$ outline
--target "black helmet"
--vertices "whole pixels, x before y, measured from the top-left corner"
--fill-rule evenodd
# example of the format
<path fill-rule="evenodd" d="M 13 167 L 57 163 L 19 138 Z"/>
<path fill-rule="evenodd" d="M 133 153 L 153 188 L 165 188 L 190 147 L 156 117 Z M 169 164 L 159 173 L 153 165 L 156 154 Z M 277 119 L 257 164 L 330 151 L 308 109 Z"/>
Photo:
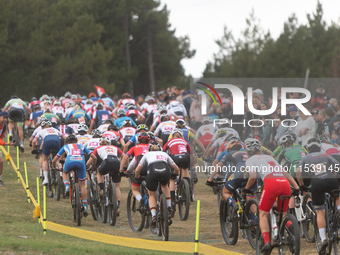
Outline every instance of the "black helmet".
<path fill-rule="evenodd" d="M 67 144 L 68 143 L 75 142 L 76 144 L 77 140 L 77 137 L 74 135 L 73 134 L 69 135 L 66 139 Z"/>
<path fill-rule="evenodd" d="M 17 95 L 13 95 L 12 97 L 11 95 L 11 99 L 17 99 L 19 97 Z"/>
<path fill-rule="evenodd" d="M 110 131 L 108 130 L 118 131 L 119 129 L 117 125 L 111 124 L 109 125 L 107 130 Z"/>
<path fill-rule="evenodd" d="M 321 147 L 322 145 L 320 141 L 316 138 L 311 138 L 311 140 L 310 138 L 305 146 L 309 153 L 314 152 L 319 152 L 321 151 Z"/>
<path fill-rule="evenodd" d="M 40 104 L 35 104 L 33 108 L 36 109 L 41 108 Z"/>
<path fill-rule="evenodd" d="M 65 123 L 63 124 L 68 124 L 68 121 L 64 118 L 60 118 L 58 122 L 58 124 Z"/>

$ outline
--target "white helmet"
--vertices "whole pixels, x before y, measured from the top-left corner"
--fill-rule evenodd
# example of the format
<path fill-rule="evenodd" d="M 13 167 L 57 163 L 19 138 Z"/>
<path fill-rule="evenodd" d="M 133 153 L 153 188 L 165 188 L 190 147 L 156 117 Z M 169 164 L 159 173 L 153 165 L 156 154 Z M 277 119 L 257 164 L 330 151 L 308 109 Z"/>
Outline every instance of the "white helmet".
<path fill-rule="evenodd" d="M 66 99 L 66 97 L 70 97 L 71 99 L 72 93 L 70 92 L 66 92 L 64 96 Z"/>
<path fill-rule="evenodd" d="M 76 100 L 78 98 L 76 94 L 73 94 L 71 97 L 72 100 Z"/>
<path fill-rule="evenodd" d="M 89 99 L 86 99 L 86 104 L 93 104 L 93 100 Z"/>
<path fill-rule="evenodd" d="M 59 100 L 55 100 L 53 103 L 53 106 L 60 105 L 61 105 L 61 102 Z"/>
<path fill-rule="evenodd" d="M 245 149 L 248 151 L 252 151 L 256 149 L 259 150 L 261 150 L 261 145 L 260 141 L 254 138 L 249 138 L 247 139 L 246 139 L 244 143 L 245 143 Z"/>
<path fill-rule="evenodd" d="M 73 107 L 75 104 L 74 102 L 69 102 L 67 106 L 67 108 Z"/>
<path fill-rule="evenodd" d="M 110 138 L 106 137 L 102 137 L 101 139 L 100 137 L 99 144 L 104 140 L 106 140 L 109 144 L 111 142 Z"/>
<path fill-rule="evenodd" d="M 205 116 L 204 118 L 203 116 L 202 123 L 207 122 L 211 123 L 212 122 L 212 118 L 208 116 Z"/>
<path fill-rule="evenodd" d="M 172 136 L 174 136 L 175 133 L 179 133 L 183 138 L 183 131 L 180 129 L 175 128 L 172 132 Z"/>
<path fill-rule="evenodd" d="M 88 127 L 84 124 L 80 124 L 77 128 L 77 131 L 80 132 L 82 131 L 87 132 L 88 131 Z"/>
<path fill-rule="evenodd" d="M 123 109 L 118 109 L 117 114 L 119 116 L 123 115 L 124 117 L 126 115 L 126 111 Z"/>

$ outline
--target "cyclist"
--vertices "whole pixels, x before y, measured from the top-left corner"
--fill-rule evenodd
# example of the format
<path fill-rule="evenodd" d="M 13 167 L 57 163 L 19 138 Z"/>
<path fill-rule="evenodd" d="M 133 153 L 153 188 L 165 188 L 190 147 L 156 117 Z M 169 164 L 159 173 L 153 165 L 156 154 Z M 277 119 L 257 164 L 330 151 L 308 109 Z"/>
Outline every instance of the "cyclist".
<path fill-rule="evenodd" d="M 93 101 L 90 99 L 86 99 L 83 108 L 89 116 L 93 116 L 92 115 Z"/>
<path fill-rule="evenodd" d="M 212 144 L 205 154 L 205 157 L 208 157 L 209 155 L 213 155 L 216 157 L 217 157 L 225 150 L 221 149 L 220 151 L 220 148 L 223 144 L 228 143 L 226 137 L 228 133 L 225 129 L 221 129 L 217 131 L 217 138 Z M 228 137 L 231 135 L 232 137 L 232 134 L 229 134 Z"/>
<path fill-rule="evenodd" d="M 78 126 L 80 125 L 77 119 L 73 118 L 70 118 L 68 121 L 68 127 L 71 127 L 76 135 L 78 134 Z"/>
<path fill-rule="evenodd" d="M 18 132 L 20 147 L 21 152 L 24 152 L 24 148 L 23 139 L 24 141 L 23 127 L 25 114 L 24 109 L 26 109 L 28 113 L 31 113 L 29 106 L 15 95 L 11 97 L 11 99 L 5 105 L 3 109 L 3 111 L 7 111 L 9 114 L 9 122 L 8 126 L 10 142 L 13 138 L 13 134 L 12 131 L 14 126 L 14 122 L 18 123 L 17 124 Z"/>
<path fill-rule="evenodd" d="M 245 163 L 245 170 L 249 172 L 249 178 L 244 190 L 245 193 L 251 193 L 250 188 L 255 184 L 257 172 L 260 176 L 264 183 L 264 185 L 259 204 L 260 216 L 260 228 L 264 241 L 264 245 L 261 250 L 262 253 L 268 253 L 271 249 L 268 219 L 270 211 L 277 198 L 283 195 L 291 196 L 291 191 L 289 183 L 294 187 L 294 195 L 299 192 L 299 187 L 290 174 L 284 171 L 275 159 L 268 155 L 263 155 L 261 149 L 261 144 L 258 139 L 251 138 L 245 139 L 245 148 L 248 154 L 248 158 Z M 284 204 L 283 213 L 286 214 L 289 202 L 287 199 Z M 277 205 L 278 211 L 281 211 L 282 201 L 278 198 Z M 293 223 L 289 221 L 287 223 L 287 229 Z"/>
<path fill-rule="evenodd" d="M 40 102 L 36 97 L 32 97 L 31 100 L 31 102 L 29 104 L 30 109 L 33 111 L 34 110 L 34 106 L 37 104 L 41 105 L 40 104 Z"/>
<path fill-rule="evenodd" d="M 78 143 L 83 144 L 81 145 L 85 145 L 92 137 L 92 135 L 87 134 L 88 130 L 88 127 L 84 124 L 80 124 L 78 127 L 77 132 L 78 130 L 77 140 L 78 138 Z"/>
<path fill-rule="evenodd" d="M 178 166 L 172 160 L 166 153 L 161 151 L 163 149 L 157 144 L 151 144 L 149 147 L 149 151 L 143 157 L 139 163 L 135 171 L 135 178 L 138 179 L 140 178 L 140 173 L 144 165 L 147 165 L 147 170 L 146 185 L 148 189 L 149 195 L 149 204 L 152 217 L 151 227 L 154 228 L 156 227 L 156 197 L 157 193 L 158 181 L 160 182 L 163 194 L 165 194 L 169 213 L 169 218 L 171 217 L 172 207 L 171 209 L 170 191 L 168 185 L 170 177 L 170 171 L 169 164 L 174 170 L 174 174 L 178 174 L 179 170 Z"/>
<path fill-rule="evenodd" d="M 96 128 L 99 130 L 103 133 L 107 131 L 109 126 L 114 123 L 113 122 L 113 121 L 109 119 L 108 120 L 104 120 L 106 121 L 98 127 Z M 118 126 L 116 131 L 118 131 L 119 127 L 118 129 Z"/>
<path fill-rule="evenodd" d="M 73 109 L 68 115 L 66 119 L 66 120 L 70 120 L 68 119 L 73 118 L 78 119 L 78 120 L 80 124 L 84 124 L 90 121 L 91 119 L 91 117 L 83 110 L 81 108 L 77 103 L 73 108 Z"/>
<path fill-rule="evenodd" d="M 126 108 L 128 104 L 132 104 L 136 105 L 139 109 L 140 107 L 137 102 L 133 99 L 132 99 L 130 94 L 129 93 L 125 93 L 122 95 L 122 99 L 118 104 L 118 105 L 113 112 L 115 113 L 118 109 L 122 109 Z"/>
<path fill-rule="evenodd" d="M 53 103 L 52 112 L 53 113 L 59 117 L 60 118 L 64 118 L 65 116 L 65 111 L 63 107 L 61 106 L 61 102 L 59 100 L 55 100 Z"/>
<path fill-rule="evenodd" d="M 93 112 L 92 119 L 90 126 L 90 131 L 91 133 L 94 127 L 98 128 L 102 123 L 109 119 L 110 119 L 111 114 L 109 111 L 104 109 L 104 107 L 103 103 L 99 102 L 98 102 L 96 106 L 96 110 L 97 111 Z"/>
<path fill-rule="evenodd" d="M 303 157 L 299 163 L 296 171 L 296 175 L 302 191 L 308 191 L 304 185 L 303 179 L 311 179 L 311 187 L 312 199 L 317 218 L 317 223 L 321 242 L 320 252 L 324 251 L 328 245 L 328 242 L 326 238 L 326 231 L 325 208 L 324 201 L 325 203 L 325 193 L 335 189 L 339 189 L 339 185 L 336 176 L 333 172 L 338 172 L 334 169 L 339 169 L 339 162 L 332 157 L 321 151 L 321 142 L 316 138 L 312 138 L 307 141 L 306 147 L 308 151 L 307 155 Z M 338 212 L 340 213 L 340 198 L 336 193 L 336 203 Z"/>
<path fill-rule="evenodd" d="M 189 143 L 183 138 L 183 133 L 181 129 L 174 129 L 172 132 L 172 136 L 173 138 L 168 141 L 163 147 L 163 151 L 170 150 L 170 156 L 177 166 L 179 166 L 181 171 L 180 174 L 182 179 L 186 179 L 190 187 L 190 182 L 189 171 L 188 169 L 190 165 L 190 156 L 195 167 L 197 164 L 197 159 L 194 154 Z M 175 185 L 176 175 L 171 175 L 170 186 L 170 196 L 171 194 L 172 207 L 175 208 Z"/>
<path fill-rule="evenodd" d="M 158 126 L 161 122 L 161 116 L 162 114 L 166 114 L 169 115 L 170 119 L 170 120 L 175 121 L 175 119 L 170 113 L 165 106 L 161 103 L 160 104 L 157 109 L 159 110 L 152 113 L 154 114 L 150 114 L 149 116 L 154 116 L 152 121 L 152 125 L 150 131 L 153 132 Z M 146 123 L 149 123 L 149 121 L 147 118 Z"/>
<path fill-rule="evenodd" d="M 41 117 L 45 117 L 54 125 L 52 126 L 56 126 L 59 120 L 59 118 L 56 114 L 52 113 L 50 108 L 45 108 L 44 112 L 41 116 Z"/>
<path fill-rule="evenodd" d="M 7 143 L 2 140 L 6 132 L 7 128 L 7 123 L 9 115 L 7 112 L 3 111 L 1 112 L 0 113 L 0 145 L 2 146 L 6 146 L 6 145 L 10 146 L 16 144 L 12 142 Z M 3 168 L 3 163 L 2 154 L 0 150 L 0 186 L 5 186 L 5 185 L 1 179 Z"/>
<path fill-rule="evenodd" d="M 154 133 L 157 137 L 159 133 L 160 134 L 159 136 L 163 142 L 164 145 L 168 140 L 169 137 L 172 132 L 176 127 L 176 123 L 173 121 L 171 121 L 169 115 L 165 114 L 162 114 L 161 117 L 161 123 L 156 129 Z"/>
<path fill-rule="evenodd" d="M 84 153 L 88 154 L 95 163 L 97 157 L 93 155 L 91 151 L 90 151 L 82 145 L 77 143 L 77 137 L 73 135 L 69 135 L 66 139 L 67 144 L 62 147 L 54 158 L 52 162 L 53 167 L 56 168 L 56 163 L 61 156 L 66 152 L 66 160 L 64 166 L 63 173 L 63 177 L 65 189 L 66 196 L 68 196 L 70 190 L 69 183 L 69 177 L 68 173 L 73 169 L 71 168 L 78 167 L 77 172 L 82 199 L 84 209 L 83 212 L 85 218 L 88 214 L 87 207 L 87 191 L 85 186 L 86 174 L 85 160 Z"/>
<path fill-rule="evenodd" d="M 306 152 L 304 153 L 308 153 L 306 149 L 302 146 L 299 144 L 295 143 L 295 142 L 297 138 L 297 136 L 293 131 L 289 130 L 285 132 L 285 135 L 290 135 L 291 137 L 294 141 L 293 147 L 300 147 Z M 277 157 L 283 149 L 281 145 L 277 147 L 272 154 L 273 157 Z"/>
<path fill-rule="evenodd" d="M 122 127 L 119 131 L 119 132 L 125 143 L 129 141 L 136 133 L 136 129 L 132 127 L 132 124 L 130 120 L 126 120 L 122 122 Z"/>
<path fill-rule="evenodd" d="M 106 137 L 110 139 L 112 145 L 116 142 L 124 148 L 125 144 L 124 140 L 120 133 L 118 131 L 118 127 L 116 125 L 112 124 L 111 123 L 108 127 L 107 131 L 102 133 L 102 137 Z"/>
<path fill-rule="evenodd" d="M 121 197 L 120 187 L 121 177 L 119 173 L 120 167 L 120 162 L 118 157 L 124 156 L 125 155 L 120 149 L 115 146 L 110 144 L 110 138 L 102 137 L 99 141 L 99 146 L 93 151 L 93 155 L 100 158 L 102 162 L 97 170 L 97 175 L 98 183 L 100 190 L 99 194 L 103 197 L 104 191 L 104 181 L 103 176 L 110 173 L 112 176 L 112 181 L 116 184 L 117 204 L 117 216 L 119 216 L 119 209 Z M 88 161 L 91 162 L 91 159 Z"/>
<path fill-rule="evenodd" d="M 44 113 L 41 109 L 41 108 L 40 104 L 36 104 L 35 106 L 34 104 L 34 113 L 33 111 L 30 115 L 29 122 L 29 126 L 34 128 L 36 124 L 37 124 L 39 119 L 42 115 Z"/>
<path fill-rule="evenodd" d="M 48 184 L 48 157 L 52 150 L 58 151 L 60 148 L 60 138 L 64 139 L 65 137 L 60 131 L 52 127 L 52 123 L 49 121 L 45 121 L 41 123 L 42 130 L 38 132 L 33 141 L 34 144 L 40 138 L 42 139 L 42 143 L 40 147 L 41 149 L 42 147 L 42 157 L 43 163 L 42 163 L 44 179 L 43 184 L 44 185 Z"/>
<path fill-rule="evenodd" d="M 171 94 L 169 98 L 169 103 L 167 106 L 167 108 L 172 116 L 173 116 L 177 119 L 184 119 L 187 117 L 187 113 L 186 109 L 183 104 L 176 100 L 176 94 Z"/>
<path fill-rule="evenodd" d="M 339 154 L 340 152 L 338 148 L 334 146 L 333 145 L 330 140 L 327 136 L 323 134 L 318 137 L 318 139 L 321 143 L 322 147 L 321 146 L 321 151 L 326 153 L 326 154 L 331 156 L 335 159 L 340 162 L 340 156 Z"/>
<path fill-rule="evenodd" d="M 215 126 L 212 124 L 212 120 L 209 116 L 205 116 L 202 120 L 202 125 L 197 131 L 196 136 L 201 142 L 206 149 L 208 145 L 212 138 L 214 133 L 218 130 L 217 126 Z"/>
<path fill-rule="evenodd" d="M 89 149 L 89 150 L 93 152 L 99 145 L 100 138 L 102 137 L 102 133 L 97 129 L 94 129 L 91 134 L 92 136 L 92 138 L 88 141 L 86 142 L 85 147 Z"/>
<path fill-rule="evenodd" d="M 132 124 L 132 126 L 136 127 L 136 123 L 131 118 L 126 116 L 126 111 L 124 109 L 120 109 L 117 111 L 118 119 L 115 120 L 114 124 L 118 126 L 120 128 L 121 128 L 123 123 L 125 120 L 129 120 Z"/>
<path fill-rule="evenodd" d="M 71 134 L 76 135 L 75 131 L 69 126 L 67 125 L 68 121 L 67 123 L 66 119 L 62 118 L 58 121 L 58 126 L 56 126 L 56 130 L 57 128 L 63 135 L 67 136 Z M 78 130 L 77 131 L 78 133 Z"/>
<path fill-rule="evenodd" d="M 74 101 L 71 99 L 72 93 L 68 92 L 66 92 L 64 96 L 64 99 L 60 100 L 62 104 L 62 105 L 65 109 L 67 105 L 68 106 L 71 102 L 71 104 L 74 104 Z"/>
<path fill-rule="evenodd" d="M 148 130 L 149 130 L 147 126 L 143 124 L 141 124 L 137 126 L 136 133 L 126 144 L 125 142 L 124 151 L 124 152 L 128 151 L 129 148 L 134 145 L 138 142 L 138 137 L 140 134 L 140 133 L 144 132 L 148 132 Z"/>
<path fill-rule="evenodd" d="M 124 168 L 128 167 L 128 171 L 131 172 L 137 167 L 140 161 L 144 155 L 148 152 L 149 146 L 150 137 L 149 136 L 146 132 L 142 132 L 138 137 L 138 144 L 134 146 L 126 153 L 121 162 L 121 165 L 120 172 L 123 172 Z M 131 188 L 134 196 L 140 203 L 140 205 L 144 205 L 144 200 L 140 200 L 145 198 L 142 198 L 140 193 L 140 189 L 141 181 L 136 179 L 137 178 L 132 177 L 131 180 L 132 183 Z M 146 176 L 147 174 L 147 167 L 143 167 L 143 168 L 140 173 L 141 176 Z M 135 157 L 133 159 L 128 166 L 129 157 L 131 157 L 131 156 Z"/>
<path fill-rule="evenodd" d="M 127 107 L 128 110 L 126 112 L 126 116 L 129 117 L 134 120 L 136 124 L 143 123 L 144 123 L 145 118 L 143 114 L 137 110 L 136 111 L 136 106 L 133 104 L 129 104 Z"/>

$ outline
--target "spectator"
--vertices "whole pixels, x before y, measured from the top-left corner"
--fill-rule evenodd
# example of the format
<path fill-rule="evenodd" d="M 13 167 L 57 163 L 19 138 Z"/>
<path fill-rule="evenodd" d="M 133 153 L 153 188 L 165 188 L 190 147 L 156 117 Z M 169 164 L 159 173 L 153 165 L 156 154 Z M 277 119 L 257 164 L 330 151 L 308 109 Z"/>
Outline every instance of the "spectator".
<path fill-rule="evenodd" d="M 312 116 L 308 115 L 306 115 L 300 110 L 299 109 L 299 113 L 301 120 L 299 120 L 296 127 L 295 128 L 295 133 L 297 134 L 298 138 L 298 142 L 303 146 L 305 146 L 310 138 L 313 138 L 315 125 L 315 122 Z M 311 111 L 311 107 L 308 105 L 305 106 L 308 111 Z"/>
<path fill-rule="evenodd" d="M 190 108 L 190 119 L 191 121 L 190 126 L 192 125 L 193 128 L 197 130 L 201 125 L 202 123 L 202 118 L 203 118 L 201 110 L 201 106 L 202 94 L 204 94 L 204 92 L 202 91 L 198 91 L 197 95 L 197 99 L 192 102 Z"/>
<path fill-rule="evenodd" d="M 329 132 L 329 128 L 327 122 L 327 116 L 325 110 L 326 109 L 323 109 L 319 111 L 319 121 L 321 122 L 319 122 L 317 134 L 319 135 L 324 134 L 328 135 L 330 134 Z"/>
<path fill-rule="evenodd" d="M 190 119 L 190 108 L 191 104 L 195 99 L 193 98 L 193 94 L 191 90 L 189 90 L 185 93 L 187 93 L 187 95 L 183 97 L 183 103 L 187 111 L 189 119 Z"/>
<path fill-rule="evenodd" d="M 319 109 L 315 108 L 314 108 L 311 113 L 312 113 L 313 118 L 315 122 L 314 135 L 313 137 L 317 137 L 321 135 L 322 134 L 321 121 L 319 114 Z"/>
<path fill-rule="evenodd" d="M 262 132 L 260 133 L 259 134 L 261 140 L 262 145 L 272 150 L 273 148 L 273 144 L 271 140 L 272 134 L 271 122 L 267 122 L 266 119 L 268 117 L 264 116 L 260 116 L 260 118 L 263 122 L 264 124 L 262 127 Z"/>
<path fill-rule="evenodd" d="M 311 101 L 311 105 L 315 108 L 318 108 L 319 110 L 323 109 L 324 103 L 325 91 L 323 84 L 319 84 L 317 87 L 316 93 L 313 96 Z"/>
<path fill-rule="evenodd" d="M 331 106 L 335 112 L 336 114 L 338 110 L 338 103 L 336 99 L 335 98 L 331 98 L 329 101 L 330 108 Z"/>
<path fill-rule="evenodd" d="M 334 142 L 339 145 L 340 145 L 340 122 L 337 126 L 336 131 L 332 132 L 331 136 L 332 142 Z"/>
<path fill-rule="evenodd" d="M 329 128 L 329 134 L 331 134 L 334 129 L 334 122 L 336 118 L 334 115 L 335 115 L 335 113 L 332 107 L 327 107 L 325 110 L 327 120 L 327 124 Z"/>

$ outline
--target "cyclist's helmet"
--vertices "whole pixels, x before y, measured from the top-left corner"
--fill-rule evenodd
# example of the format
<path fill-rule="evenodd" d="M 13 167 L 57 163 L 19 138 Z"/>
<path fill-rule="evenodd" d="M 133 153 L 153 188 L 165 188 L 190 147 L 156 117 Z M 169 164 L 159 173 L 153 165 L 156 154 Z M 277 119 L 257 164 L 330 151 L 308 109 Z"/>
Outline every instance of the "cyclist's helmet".
<path fill-rule="evenodd" d="M 104 106 L 103 103 L 99 102 L 97 102 L 96 107 L 98 110 L 99 108 L 103 109 Z"/>
<path fill-rule="evenodd" d="M 59 105 L 60 107 L 61 103 L 59 100 L 56 100 L 53 102 L 53 106 Z"/>
<path fill-rule="evenodd" d="M 172 132 L 172 136 L 174 136 L 175 133 L 179 133 L 181 136 L 182 138 L 183 136 L 183 131 L 180 129 L 175 128 Z"/>
<path fill-rule="evenodd" d="M 93 101 L 90 99 L 86 99 L 86 104 L 93 104 Z"/>
<path fill-rule="evenodd" d="M 127 109 L 131 109 L 132 110 L 136 109 L 136 106 L 133 104 L 128 104 L 127 107 Z"/>
<path fill-rule="evenodd" d="M 160 120 L 161 122 L 170 120 L 170 118 L 168 114 L 161 114 Z"/>
<path fill-rule="evenodd" d="M 12 97 L 11 95 L 11 99 L 18 99 L 18 96 L 17 95 L 13 95 Z"/>
<path fill-rule="evenodd" d="M 182 127 L 186 126 L 186 122 L 184 120 L 180 119 L 179 118 L 176 122 L 176 125 L 178 125 Z"/>
<path fill-rule="evenodd" d="M 82 132 L 88 132 L 88 128 L 85 124 L 81 124 L 77 127 L 77 131 L 80 132 L 84 131 Z"/>
<path fill-rule="evenodd" d="M 75 135 L 71 134 L 69 135 L 68 135 L 66 139 L 66 143 L 77 143 L 77 137 Z"/>
<path fill-rule="evenodd" d="M 117 111 L 117 115 L 120 117 L 125 116 L 126 115 L 126 111 L 124 109 L 120 109 Z"/>
<path fill-rule="evenodd" d="M 281 145 L 291 141 L 294 142 L 293 138 L 294 139 L 290 134 L 284 134 L 284 135 L 280 137 L 279 142 L 278 140 L 279 145 Z"/>
<path fill-rule="evenodd" d="M 149 133 L 143 132 L 139 134 L 138 138 L 138 142 L 141 144 L 148 144 L 150 140 L 150 136 L 147 134 Z"/>
<path fill-rule="evenodd" d="M 113 124 L 111 124 L 109 125 L 107 130 L 110 131 L 110 130 L 117 131 L 119 130 L 118 126 Z"/>
<path fill-rule="evenodd" d="M 71 97 L 72 100 L 76 100 L 78 98 L 77 95 L 73 94 Z"/>
<path fill-rule="evenodd" d="M 122 99 L 129 98 L 131 98 L 131 95 L 129 93 L 125 93 L 122 95 Z"/>
<path fill-rule="evenodd" d="M 84 95 L 82 96 L 81 97 L 82 100 L 86 100 L 87 98 L 88 97 Z"/>
<path fill-rule="evenodd" d="M 219 138 L 223 137 L 227 135 L 227 131 L 224 129 L 220 129 L 217 134 L 217 138 Z"/>
<path fill-rule="evenodd" d="M 138 132 L 142 130 L 147 131 L 149 131 L 148 127 L 144 124 L 140 124 L 139 126 L 138 124 L 136 131 Z"/>
<path fill-rule="evenodd" d="M 101 137 L 102 135 L 101 131 L 97 129 L 94 129 L 91 134 L 93 137 L 96 136 L 96 135 Z"/>
<path fill-rule="evenodd" d="M 316 138 L 311 138 L 311 140 L 310 138 L 305 146 L 308 151 L 308 152 L 312 153 L 310 152 L 320 152 L 322 145 L 320 141 Z"/>
<path fill-rule="evenodd" d="M 207 116 L 205 116 L 204 118 L 203 116 L 202 122 L 203 124 L 207 123 L 211 123 L 212 121 L 211 117 Z"/>
<path fill-rule="evenodd" d="M 232 141 L 228 142 L 227 146 L 227 150 L 229 151 L 236 150 L 240 150 L 242 147 L 241 143 L 237 140 L 230 140 Z"/>
<path fill-rule="evenodd" d="M 65 118 L 61 118 L 58 122 L 59 126 L 61 124 L 67 124 L 68 122 Z"/>
<path fill-rule="evenodd" d="M 99 141 L 99 143 L 100 145 L 102 141 L 105 140 L 110 144 L 111 141 L 110 138 L 106 137 L 101 137 Z"/>
<path fill-rule="evenodd" d="M 62 97 L 59 98 L 60 101 L 64 100 L 66 98 L 62 96 Z"/>
<path fill-rule="evenodd" d="M 45 127 L 47 124 L 50 128 L 52 125 L 51 121 L 47 120 L 49 121 L 45 121 L 41 122 L 41 126 L 44 127 Z"/>
<path fill-rule="evenodd" d="M 155 102 L 155 99 L 154 98 L 150 96 L 147 101 L 148 102 Z"/>
<path fill-rule="evenodd" d="M 151 144 L 150 143 L 149 150 L 150 151 L 162 151 L 162 147 L 157 143 L 155 142 Z"/>
<path fill-rule="evenodd" d="M 71 98 L 72 94 L 71 92 L 66 92 L 64 96 L 66 98 Z"/>
<path fill-rule="evenodd" d="M 322 136 L 321 134 L 318 138 L 318 139 L 321 143 L 324 142 L 330 142 L 330 141 L 329 137 L 324 134 Z"/>
<path fill-rule="evenodd" d="M 37 98 L 36 97 L 32 97 L 31 100 L 32 101 L 37 101 Z"/>
<path fill-rule="evenodd" d="M 289 130 L 287 131 L 286 131 L 284 135 L 288 135 L 292 137 L 290 138 L 294 141 L 292 142 L 295 142 L 297 138 L 297 136 L 293 131 Z"/>
<path fill-rule="evenodd" d="M 245 140 L 245 148 L 247 151 L 260 150 L 261 150 L 261 145 L 260 141 L 254 138 L 249 138 Z"/>
<path fill-rule="evenodd" d="M 45 121 L 45 122 L 49 120 L 45 117 L 40 117 L 38 121 L 39 125 L 40 124 Z"/>
<path fill-rule="evenodd" d="M 132 125 L 131 121 L 129 120 L 124 120 L 122 124 L 123 127 L 127 126 L 131 127 Z"/>
<path fill-rule="evenodd" d="M 34 110 L 35 109 L 41 108 L 40 104 L 35 104 L 34 106 Z"/>
<path fill-rule="evenodd" d="M 149 135 L 150 139 L 151 140 L 155 140 L 155 135 L 150 131 L 148 131 L 147 134 Z"/>

